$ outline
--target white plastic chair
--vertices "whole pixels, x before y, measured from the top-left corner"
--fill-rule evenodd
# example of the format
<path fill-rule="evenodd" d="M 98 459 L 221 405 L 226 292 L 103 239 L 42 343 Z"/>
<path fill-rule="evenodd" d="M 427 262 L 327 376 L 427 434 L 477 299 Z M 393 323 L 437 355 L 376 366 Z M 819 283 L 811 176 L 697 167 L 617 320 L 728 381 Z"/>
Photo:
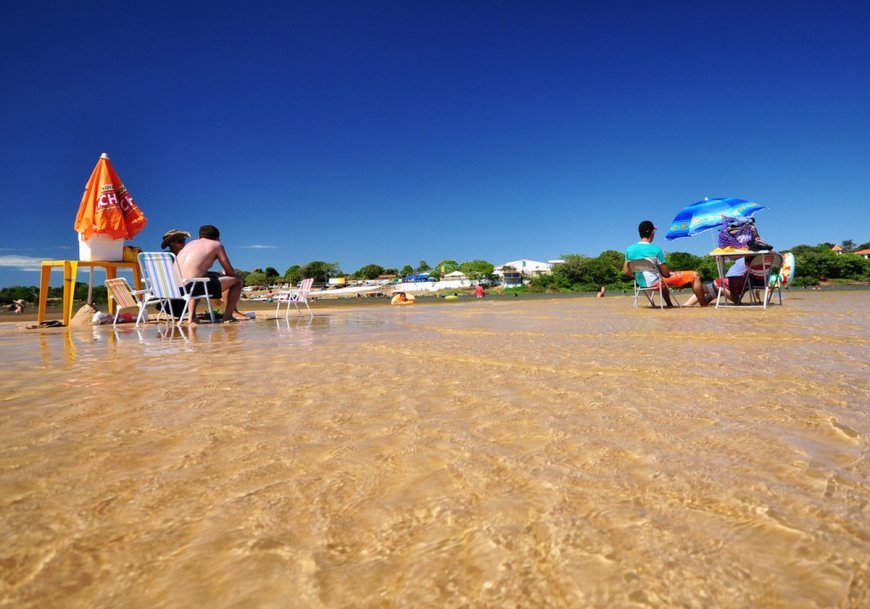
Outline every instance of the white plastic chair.
<path fill-rule="evenodd" d="M 646 277 L 648 286 L 642 286 L 638 283 L 636 274 L 634 277 L 634 307 L 637 308 L 640 293 L 644 294 L 652 307 L 656 306 L 654 296 L 657 292 L 659 296 L 659 307 L 663 309 L 665 305 L 664 292 L 669 289 L 665 284 L 657 261 L 649 259 L 640 259 L 638 260 L 628 261 L 628 268 L 631 273 L 651 273 L 655 275 L 654 281 L 649 281 L 649 276 Z M 681 306 L 679 302 L 675 297 L 671 290 L 670 293 L 671 301 L 679 307 Z"/>
<path fill-rule="evenodd" d="M 140 309 L 146 290 L 132 290 L 125 278 L 105 279 L 105 284 L 109 293 L 109 297 L 113 300 L 116 311 L 113 321 L 113 327 L 116 326 L 121 310 L 127 308 L 135 308 Z"/>
<path fill-rule="evenodd" d="M 184 306 L 176 325 L 180 326 L 189 308 L 190 302 L 194 300 L 205 300 L 211 321 L 214 322 L 214 315 L 208 295 L 208 277 L 192 278 L 184 278 L 181 272 L 174 254 L 167 252 L 141 252 L 138 257 L 146 287 L 144 298 L 141 304 L 137 324 L 141 321 L 147 305 L 154 302 L 163 303 L 164 310 L 171 310 L 170 300 L 177 299 L 184 301 Z M 196 283 L 203 283 L 203 295 L 194 296 L 190 294 Z"/>
<path fill-rule="evenodd" d="M 309 315 L 313 317 L 308 301 L 308 297 L 314 280 L 313 278 L 308 278 L 303 280 L 298 289 L 283 291 L 278 292 L 276 298 L 276 317 L 279 313 L 281 304 L 286 304 L 285 319 L 289 317 L 289 312 L 291 303 L 296 306 L 297 313 L 301 314 L 299 304 L 304 304 L 308 310 Z"/>

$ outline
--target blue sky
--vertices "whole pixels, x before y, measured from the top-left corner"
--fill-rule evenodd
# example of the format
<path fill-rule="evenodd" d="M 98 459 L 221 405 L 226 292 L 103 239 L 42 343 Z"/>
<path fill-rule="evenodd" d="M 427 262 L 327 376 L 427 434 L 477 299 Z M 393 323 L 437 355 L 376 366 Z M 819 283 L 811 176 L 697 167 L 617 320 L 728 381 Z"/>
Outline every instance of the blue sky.
<path fill-rule="evenodd" d="M 73 222 L 85 184 L 101 153 L 105 151 L 150 222 L 131 244 L 156 250 L 166 229 L 218 225 L 234 266 L 245 270 L 272 265 L 280 271 L 313 260 L 337 261 L 347 273 L 369 263 L 399 267 L 424 261 L 485 259 L 496 264 L 524 257 L 546 260 L 570 253 L 593 255 L 635 242 L 638 221 L 648 218 L 665 228 L 681 207 L 705 197 L 730 196 L 754 200 L 769 208 L 757 215 L 761 236 L 780 248 L 806 243 L 870 240 L 870 44 L 870 9 L 866 3 L 736 2 L 671 3 L 667 2 L 159 2 L 17 3 L 6 7 L 0 27 L 0 198 L 4 205 L 0 237 L 0 285 L 38 284 L 34 261 L 78 256 Z M 713 240 L 708 234 L 662 244 L 667 251 L 709 252 Z"/>

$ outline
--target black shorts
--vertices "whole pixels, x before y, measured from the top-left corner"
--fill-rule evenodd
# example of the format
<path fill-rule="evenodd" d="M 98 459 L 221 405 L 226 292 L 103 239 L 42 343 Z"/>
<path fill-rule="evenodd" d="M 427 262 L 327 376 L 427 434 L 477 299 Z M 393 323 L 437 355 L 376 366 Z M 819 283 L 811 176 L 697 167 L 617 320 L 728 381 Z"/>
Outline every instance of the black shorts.
<path fill-rule="evenodd" d="M 217 276 L 213 275 L 208 277 L 207 287 L 207 291 L 209 298 L 216 299 L 221 299 L 222 295 L 222 290 L 221 283 Z M 201 296 L 205 294 L 204 287 L 202 282 L 196 282 L 192 284 L 192 291 L 189 293 L 194 296 Z"/>

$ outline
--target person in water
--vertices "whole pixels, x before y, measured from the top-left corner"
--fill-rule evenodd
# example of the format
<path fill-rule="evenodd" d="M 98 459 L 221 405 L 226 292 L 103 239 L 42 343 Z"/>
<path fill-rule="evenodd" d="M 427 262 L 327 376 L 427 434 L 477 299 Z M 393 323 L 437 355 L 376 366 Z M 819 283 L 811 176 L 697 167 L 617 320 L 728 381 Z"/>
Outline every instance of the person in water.
<path fill-rule="evenodd" d="M 404 292 L 399 292 L 395 294 L 391 300 L 391 305 L 413 304 L 416 300 L 413 295 L 408 295 Z"/>

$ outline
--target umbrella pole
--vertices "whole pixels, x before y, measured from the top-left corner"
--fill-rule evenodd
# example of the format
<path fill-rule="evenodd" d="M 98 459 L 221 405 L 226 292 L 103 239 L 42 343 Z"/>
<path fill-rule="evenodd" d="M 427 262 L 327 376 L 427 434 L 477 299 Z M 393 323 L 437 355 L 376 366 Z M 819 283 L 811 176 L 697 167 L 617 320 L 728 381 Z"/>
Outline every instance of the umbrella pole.
<path fill-rule="evenodd" d="M 92 295 L 93 285 L 94 271 L 94 267 L 91 265 L 90 272 L 89 288 L 88 291 L 87 304 L 92 305 Z"/>

